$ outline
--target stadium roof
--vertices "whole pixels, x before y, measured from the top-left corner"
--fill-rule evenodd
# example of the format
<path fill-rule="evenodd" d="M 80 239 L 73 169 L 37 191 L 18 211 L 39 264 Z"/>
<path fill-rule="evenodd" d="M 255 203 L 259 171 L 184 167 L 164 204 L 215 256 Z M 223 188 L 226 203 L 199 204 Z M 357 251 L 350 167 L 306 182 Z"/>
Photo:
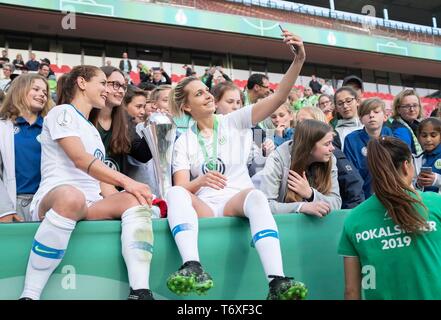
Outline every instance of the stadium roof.
<path fill-rule="evenodd" d="M 394 20 L 430 26 L 432 26 L 432 18 L 434 15 L 437 19 L 438 25 L 439 28 L 441 25 L 441 0 L 425 0 L 421 1 L 407 0 L 374 0 L 364 1 L 342 0 L 334 0 L 336 10 L 345 11 L 360 14 L 363 6 L 368 5 L 372 5 L 376 10 L 376 16 L 382 18 L 383 18 L 383 9 L 387 7 L 389 19 Z M 301 3 L 329 8 L 329 0 L 319 0 L 295 1 L 285 0 L 289 2 Z"/>

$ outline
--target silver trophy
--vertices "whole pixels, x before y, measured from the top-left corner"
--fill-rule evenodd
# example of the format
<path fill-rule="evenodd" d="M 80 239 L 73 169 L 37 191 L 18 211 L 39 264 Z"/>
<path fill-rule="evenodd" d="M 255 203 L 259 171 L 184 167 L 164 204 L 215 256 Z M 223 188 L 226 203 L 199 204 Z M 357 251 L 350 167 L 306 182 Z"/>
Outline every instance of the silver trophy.
<path fill-rule="evenodd" d="M 151 152 L 154 162 L 155 176 L 155 180 L 157 184 L 160 198 L 164 199 L 166 191 L 172 186 L 172 170 L 171 165 L 172 161 L 173 149 L 176 136 L 176 126 L 171 117 L 164 113 L 160 112 L 155 112 L 150 115 L 141 131 L 142 136 L 145 138 Z"/>

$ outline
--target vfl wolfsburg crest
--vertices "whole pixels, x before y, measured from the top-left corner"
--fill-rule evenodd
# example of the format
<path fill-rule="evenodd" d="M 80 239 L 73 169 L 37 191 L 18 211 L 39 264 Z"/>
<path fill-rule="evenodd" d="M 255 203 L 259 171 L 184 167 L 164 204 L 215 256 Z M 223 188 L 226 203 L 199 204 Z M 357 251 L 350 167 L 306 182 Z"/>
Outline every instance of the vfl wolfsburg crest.
<path fill-rule="evenodd" d="M 440 159 L 436 160 L 436 161 L 434 165 L 436 169 L 441 169 L 441 159 Z"/>
<path fill-rule="evenodd" d="M 119 171 L 119 166 L 113 159 L 109 158 L 105 158 L 104 163 L 110 168 L 119 172 L 120 170 Z"/>
<path fill-rule="evenodd" d="M 103 152 L 100 149 L 96 149 L 94 153 L 94 157 L 100 159 L 98 160 L 104 161 L 104 156 Z"/>
<path fill-rule="evenodd" d="M 215 159 L 211 158 L 208 162 L 204 162 L 202 165 L 202 173 L 205 174 L 209 171 L 217 171 L 224 175 L 225 171 L 225 165 L 221 159 L 219 158 Z"/>

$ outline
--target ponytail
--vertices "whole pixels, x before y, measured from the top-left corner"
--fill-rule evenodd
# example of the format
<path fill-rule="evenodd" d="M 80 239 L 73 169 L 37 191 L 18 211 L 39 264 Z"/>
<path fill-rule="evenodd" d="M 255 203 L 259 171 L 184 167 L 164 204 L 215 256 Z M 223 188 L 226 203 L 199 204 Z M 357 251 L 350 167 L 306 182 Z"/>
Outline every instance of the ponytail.
<path fill-rule="evenodd" d="M 399 171 L 405 161 L 412 162 L 412 156 L 407 144 L 396 138 L 390 137 L 382 137 L 379 139 L 372 139 L 368 144 L 367 161 L 368 159 L 368 167 L 372 177 L 372 184 L 373 190 L 378 199 L 386 208 L 389 215 L 395 223 L 401 227 L 405 232 L 420 233 L 427 228 L 427 209 L 416 192 L 402 179 L 402 175 Z M 417 212 L 417 207 L 424 209 L 425 217 Z"/>

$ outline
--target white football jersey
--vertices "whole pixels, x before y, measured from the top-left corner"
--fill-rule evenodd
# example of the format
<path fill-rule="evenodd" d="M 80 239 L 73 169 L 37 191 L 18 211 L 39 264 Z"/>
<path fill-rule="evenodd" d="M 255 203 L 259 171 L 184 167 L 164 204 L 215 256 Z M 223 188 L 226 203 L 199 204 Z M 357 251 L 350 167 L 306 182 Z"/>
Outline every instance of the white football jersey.
<path fill-rule="evenodd" d="M 61 185 L 70 185 L 76 187 L 84 193 L 87 201 L 95 201 L 101 198 L 99 181 L 89 175 L 85 172 L 77 168 L 57 142 L 58 139 L 75 136 L 80 138 L 85 148 L 86 152 L 103 161 L 105 153 L 105 149 L 97 129 L 72 105 L 65 104 L 54 107 L 45 117 L 42 132 L 39 138 L 42 146 L 41 171 L 41 182 L 38 190 L 34 197 L 31 209 L 35 207 L 35 202 L 39 201 L 45 194 L 55 187 Z"/>

